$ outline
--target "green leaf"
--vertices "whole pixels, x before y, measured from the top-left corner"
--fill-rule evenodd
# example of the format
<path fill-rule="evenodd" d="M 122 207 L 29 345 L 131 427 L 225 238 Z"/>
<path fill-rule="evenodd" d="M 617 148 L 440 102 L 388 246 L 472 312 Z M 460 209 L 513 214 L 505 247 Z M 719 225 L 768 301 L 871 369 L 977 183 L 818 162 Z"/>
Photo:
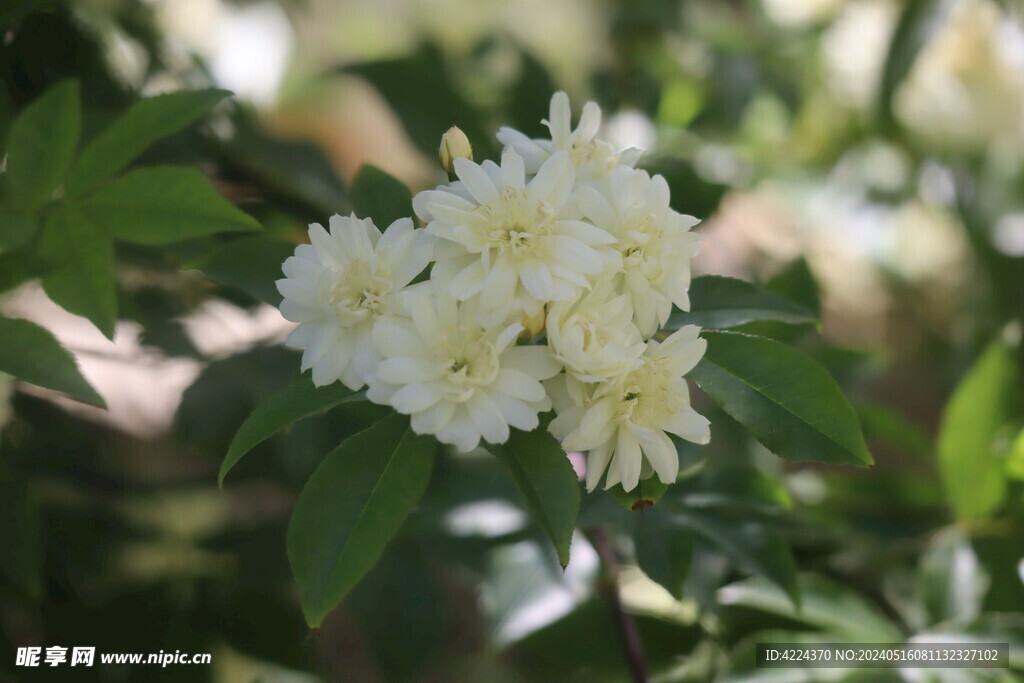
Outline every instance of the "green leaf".
<path fill-rule="evenodd" d="M 509 469 L 533 517 L 553 542 L 562 567 L 568 565 L 571 540 L 581 502 L 580 484 L 565 452 L 551 434 L 541 428 L 528 433 L 514 430 L 506 444 L 490 446 L 491 450 Z"/>
<path fill-rule="evenodd" d="M 691 528 L 717 548 L 734 564 L 747 573 L 764 576 L 782 589 L 795 606 L 799 607 L 801 598 L 799 587 L 797 583 L 797 569 L 791 550 L 781 536 L 759 524 L 727 519 L 695 509 L 675 511 L 679 522 Z"/>
<path fill-rule="evenodd" d="M 86 146 L 69 174 L 66 185 L 66 193 L 70 196 L 78 196 L 92 189 L 124 168 L 156 141 L 172 134 L 196 121 L 230 93 L 225 90 L 184 91 L 161 95 L 137 101 L 120 117 Z"/>
<path fill-rule="evenodd" d="M 47 270 L 42 279 L 42 285 L 50 298 L 67 311 L 88 318 L 108 338 L 113 339 L 117 316 L 117 300 L 115 282 L 115 262 L 112 242 L 91 219 L 62 204 L 49 214 L 39 244 L 39 255 L 47 265 Z"/>
<path fill-rule="evenodd" d="M 356 175 L 351 188 L 352 201 L 356 215 L 361 218 L 371 217 L 378 228 L 383 232 L 393 221 L 413 215 L 411 194 L 406 185 L 381 169 L 371 164 L 364 164 Z"/>
<path fill-rule="evenodd" d="M 428 484 L 438 443 L 431 436 L 417 436 L 412 432 L 406 416 L 394 415 L 346 440 L 326 457 L 309 479 L 296 504 L 288 530 L 288 554 L 299 589 L 307 622 L 315 628 L 350 590 L 377 562 L 389 541 L 415 506 Z"/>
<path fill-rule="evenodd" d="M 52 87 L 23 110 L 13 123 L 8 142 L 7 178 L 9 197 L 16 206 L 26 209 L 36 209 L 45 204 L 64 179 L 73 159 L 80 135 L 81 116 L 78 81 L 69 80 Z"/>
<path fill-rule="evenodd" d="M 65 393 L 72 397 L 101 407 L 105 406 L 103 399 L 81 375 L 73 358 L 48 331 L 26 320 L 0 317 L 0 370 L 26 382 Z"/>
<path fill-rule="evenodd" d="M 269 136 L 254 122 L 243 116 L 234 121 L 236 128 L 234 136 L 223 143 L 222 151 L 227 160 L 244 171 L 247 176 L 258 178 L 266 187 L 270 194 L 299 202 L 315 210 L 317 215 L 345 214 L 349 213 L 349 203 L 344 186 L 321 148 L 307 141 L 281 140 Z"/>
<path fill-rule="evenodd" d="M 891 35 L 888 51 L 882 69 L 877 100 L 877 111 L 878 123 L 883 132 L 892 133 L 897 129 L 897 121 L 894 112 L 894 99 L 899 86 L 910 72 L 922 47 L 928 42 L 936 26 L 935 16 L 936 0 L 907 0 L 902 6 L 902 12 Z"/>
<path fill-rule="evenodd" d="M 19 589 L 36 600 L 42 596 L 43 542 L 41 521 L 36 507 L 24 483 L 3 476 L 0 480 L 0 538 L 6 550 L 0 556 L 0 572 Z"/>
<path fill-rule="evenodd" d="M 807 310 L 786 298 L 758 288 L 749 282 L 733 278 L 718 276 L 704 276 L 693 279 L 690 290 L 691 308 L 690 312 L 674 311 L 667 324 L 666 329 L 677 329 L 685 325 L 697 325 L 703 328 L 727 328 L 739 326 L 753 321 L 770 320 L 793 324 L 816 323 L 816 317 Z"/>
<path fill-rule="evenodd" d="M 677 522 L 670 511 L 662 504 L 635 516 L 633 535 L 637 564 L 649 578 L 663 586 L 677 599 L 682 599 L 684 583 L 688 574 L 693 553 L 695 534 L 691 528 Z"/>
<path fill-rule="evenodd" d="M 179 167 L 148 167 L 131 171 L 116 179 L 76 205 L 98 224 L 106 228 L 113 237 L 141 244 L 160 245 L 220 232 L 259 230 L 261 226 L 255 219 L 236 208 L 221 195 L 198 169 Z"/>
<path fill-rule="evenodd" d="M 237 431 L 229 447 L 219 473 L 219 484 L 223 484 L 225 476 L 244 455 L 271 436 L 299 420 L 314 416 L 346 402 L 364 399 L 362 393 L 355 393 L 340 383 L 336 383 L 323 387 L 316 387 L 308 377 L 304 377 L 275 394 L 257 406 Z"/>
<path fill-rule="evenodd" d="M 1017 480 L 1024 481 L 1024 430 L 1021 430 L 1017 435 L 1012 444 L 1010 450 L 1006 463 L 1006 470 L 1008 476 Z"/>
<path fill-rule="evenodd" d="M 985 518 L 998 507 L 1005 495 L 1006 487 L 1004 463 L 997 455 L 994 443 L 998 432 L 1014 417 L 1014 408 L 1019 402 L 1018 376 L 1013 348 L 1001 339 L 993 341 L 962 380 L 945 406 L 937 440 L 937 449 L 940 474 L 958 520 Z"/>
<path fill-rule="evenodd" d="M 9 206 L 0 205 L 0 251 L 8 251 L 23 245 L 33 237 L 38 228 L 38 220 L 30 213 L 22 211 Z"/>
<path fill-rule="evenodd" d="M 490 158 L 495 147 L 477 110 L 463 97 L 450 78 L 441 51 L 433 46 L 427 46 L 416 53 L 402 58 L 347 66 L 339 70 L 345 73 L 354 73 L 364 78 L 377 88 L 400 119 L 413 142 L 423 151 L 433 157 L 437 152 L 443 132 L 454 125 L 462 129 L 469 139 L 478 159 Z"/>
<path fill-rule="evenodd" d="M 282 299 L 274 283 L 282 276 L 282 264 L 295 251 L 295 244 L 268 238 L 263 235 L 237 237 L 220 244 L 216 248 L 183 266 L 183 268 L 200 270 L 208 279 L 219 284 L 236 288 L 259 300 L 278 307 Z"/>
<path fill-rule="evenodd" d="M 788 460 L 863 465 L 872 463 L 854 410 L 842 393 L 835 381 L 824 369 L 802 353 L 770 339 L 731 332 L 706 332 L 701 333 L 708 341 L 707 354 L 689 376 L 721 406 L 723 410 L 746 427 L 755 438 L 773 453 Z"/>
<path fill-rule="evenodd" d="M 876 607 L 853 590 L 843 585 L 814 574 L 800 574 L 798 583 L 802 599 L 800 611 L 795 611 L 783 592 L 763 578 L 756 577 L 728 585 L 719 590 L 718 599 L 721 604 L 747 607 L 798 620 L 839 638 L 863 642 L 901 642 L 903 638 L 900 629 Z"/>
<path fill-rule="evenodd" d="M 641 481 L 631 492 L 626 492 L 620 484 L 609 489 L 609 493 L 613 496 L 618 503 L 628 510 L 634 511 L 646 509 L 656 504 L 668 488 L 667 484 L 662 483 L 655 475 Z"/>

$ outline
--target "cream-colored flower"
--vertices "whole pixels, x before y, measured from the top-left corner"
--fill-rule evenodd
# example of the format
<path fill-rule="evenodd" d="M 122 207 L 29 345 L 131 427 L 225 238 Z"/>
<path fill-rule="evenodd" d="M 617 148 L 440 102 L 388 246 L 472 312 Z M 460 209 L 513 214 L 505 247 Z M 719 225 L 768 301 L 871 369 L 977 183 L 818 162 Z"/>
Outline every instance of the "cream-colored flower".
<path fill-rule="evenodd" d="M 396 295 L 430 262 L 431 250 L 422 230 L 414 230 L 411 218 L 396 220 L 382 235 L 372 220 L 334 215 L 329 221 L 330 233 L 317 223 L 309 227 L 310 244 L 299 246 L 283 265 L 285 278 L 277 281 L 277 287 L 284 298 L 280 306 L 283 317 L 299 324 L 286 341 L 287 346 L 304 349 L 301 370 L 312 368 L 313 383 L 322 386 L 338 380 L 355 391 L 367 382 L 380 356 L 370 336 L 379 317 L 392 311 Z"/>
<path fill-rule="evenodd" d="M 687 326 L 670 335 L 662 344 L 650 339 L 639 367 L 612 380 L 586 386 L 570 376 L 562 375 L 547 384 L 558 414 L 548 428 L 568 451 L 588 451 L 586 484 L 593 491 L 607 470 L 605 489 L 620 483 L 626 492 L 635 488 L 641 478 L 655 473 L 663 483 L 674 483 L 679 469 L 678 455 L 668 432 L 702 445 L 710 440 L 709 422 L 692 408 L 684 374 L 694 367 L 705 351 L 706 342 L 698 337 L 699 327 Z"/>
<path fill-rule="evenodd" d="M 550 401 L 540 382 L 558 373 L 561 368 L 546 346 L 516 346 L 515 341 L 523 327 L 519 324 L 484 329 L 478 322 L 475 302 L 459 303 L 444 290 L 431 283 L 424 283 L 408 290 L 403 300 L 407 316 L 389 316 L 381 320 L 374 333 L 374 341 L 384 357 L 377 367 L 367 393 L 369 400 L 394 407 L 398 412 L 410 415 L 412 429 L 419 434 L 433 434 L 441 442 L 452 445 L 462 452 L 472 450 L 483 440 L 496 444 L 504 443 L 510 435 L 509 426 L 529 432 L 538 426 L 538 414 L 550 409 Z"/>
<path fill-rule="evenodd" d="M 489 161 L 480 166 L 462 157 L 453 161 L 459 182 L 417 194 L 413 202 L 417 214 L 427 222 L 426 231 L 437 237 L 435 265 L 431 277 L 461 302 L 478 296 L 480 322 L 489 328 L 516 318 L 539 315 L 547 302 L 569 300 L 589 284 L 588 277 L 608 269 L 608 261 L 617 259 L 617 254 L 607 246 L 616 240 L 611 234 L 575 217 L 579 215 L 570 199 L 575 180 L 574 169 L 564 151 L 549 158 L 527 184 L 523 160 L 514 150 L 505 149 L 500 167 Z"/>
<path fill-rule="evenodd" d="M 626 295 L 634 312 L 634 321 L 645 339 L 653 335 L 667 320 L 674 304 L 684 311 L 689 309 L 690 260 L 698 251 L 698 236 L 689 230 L 699 222 L 695 218 L 677 213 L 669 207 L 670 191 L 664 178 L 658 175 L 651 177 L 645 172 L 621 166 L 613 170 L 608 180 L 598 185 L 584 185 L 578 188 L 576 195 L 579 207 L 588 220 L 615 236 L 615 247 L 622 256 L 622 268 L 612 273 L 615 289 Z"/>
<path fill-rule="evenodd" d="M 568 153 L 580 179 L 606 178 L 612 168 L 620 165 L 634 167 L 644 151 L 632 147 L 618 152 L 610 143 L 596 138 L 601 122 L 601 109 L 594 101 L 584 104 L 579 123 L 574 130 L 571 126 L 571 113 L 569 99 L 565 92 L 559 91 L 553 95 L 550 104 L 549 119 L 543 122 L 550 131 L 551 139 L 531 139 L 519 131 L 503 126 L 496 136 L 503 145 L 514 148 L 524 159 L 527 172 L 534 174 L 549 157 L 562 150 Z"/>
<path fill-rule="evenodd" d="M 935 37 L 922 48 L 906 78 L 902 81 L 894 99 L 896 115 L 914 133 L 942 150 L 965 151 L 999 146 L 1019 149 L 1024 137 L 1024 61 L 1020 50 L 1022 23 L 993 0 L 960 0 L 950 4 L 948 18 Z"/>
<path fill-rule="evenodd" d="M 575 378 L 583 382 L 598 382 L 619 376 L 637 367 L 646 348 L 638 329 L 632 322 L 633 312 L 627 296 L 613 294 L 610 281 L 605 281 L 570 302 L 562 302 L 551 305 L 546 324 L 547 340 L 556 357 Z"/>

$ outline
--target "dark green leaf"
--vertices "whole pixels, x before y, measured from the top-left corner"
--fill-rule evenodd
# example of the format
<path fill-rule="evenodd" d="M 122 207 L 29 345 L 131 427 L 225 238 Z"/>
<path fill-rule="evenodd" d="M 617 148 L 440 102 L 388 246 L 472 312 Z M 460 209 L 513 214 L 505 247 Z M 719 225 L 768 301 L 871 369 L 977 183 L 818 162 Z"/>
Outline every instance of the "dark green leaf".
<path fill-rule="evenodd" d="M 694 530 L 677 522 L 670 511 L 662 505 L 644 511 L 635 517 L 633 536 L 637 562 L 640 568 L 649 578 L 663 586 L 677 599 L 682 599 L 684 583 L 688 574 L 694 546 Z"/>
<path fill-rule="evenodd" d="M 632 511 L 647 509 L 657 503 L 668 488 L 667 484 L 662 483 L 655 475 L 641 481 L 631 492 L 625 492 L 620 484 L 613 487 L 608 491 L 621 506 Z"/>
<path fill-rule="evenodd" d="M 5 28 L 15 23 L 32 12 L 48 9 L 59 4 L 63 0 L 5 0 L 4 6 L 0 8 L 0 27 Z"/>
<path fill-rule="evenodd" d="M 609 600 L 594 598 L 580 605 L 569 614 L 531 633 L 511 646 L 511 657 L 528 681 L 591 683 L 621 683 L 632 679 L 626 650 L 623 646 L 619 621 Z M 702 636 L 698 626 L 685 626 L 659 618 L 636 614 L 632 617 L 642 642 L 643 654 L 655 680 L 682 680 L 672 676 L 678 669 L 681 659 L 692 651 Z"/>
<path fill-rule="evenodd" d="M 384 674 L 384 680 L 398 682 L 423 680 L 423 670 L 444 642 L 447 630 L 445 595 L 431 562 L 418 544 L 409 541 L 404 533 L 387 550 L 379 563 L 350 593 L 346 605 L 358 621 L 379 666 Z"/>
<path fill-rule="evenodd" d="M 353 181 L 351 189 L 352 201 L 356 215 L 361 218 L 370 217 L 382 232 L 395 220 L 413 215 L 411 194 L 406 185 L 386 172 L 371 164 L 364 164 Z"/>
<path fill-rule="evenodd" d="M 288 530 L 288 554 L 299 589 L 307 622 L 315 628 L 350 590 L 377 562 L 389 541 L 418 502 L 428 483 L 438 443 L 431 436 L 417 436 L 409 429 L 407 416 L 395 415 L 348 439 L 326 457 L 307 482 L 296 504 Z"/>
<path fill-rule="evenodd" d="M 38 599 L 42 594 L 43 541 L 41 523 L 38 512 L 26 484 L 4 477 L 0 479 L 0 536 L 6 551 L 0 555 L 0 572 L 19 589 L 31 597 Z"/>
<path fill-rule="evenodd" d="M 86 146 L 69 174 L 66 185 L 66 195 L 76 196 L 88 191 L 124 168 L 157 140 L 172 134 L 196 121 L 230 93 L 223 90 L 201 90 L 197 91 L 184 91 L 157 96 L 137 101 L 132 107 Z"/>
<path fill-rule="evenodd" d="M 275 280 L 282 277 L 281 265 L 295 250 L 295 244 L 268 238 L 262 235 L 238 237 L 219 245 L 211 251 L 185 265 L 185 269 L 199 269 L 209 279 L 219 284 L 234 287 L 261 301 L 278 307 L 282 298 L 275 285 Z"/>
<path fill-rule="evenodd" d="M 999 506 L 1005 495 L 1006 485 L 1004 463 L 997 455 L 994 442 L 998 431 L 1012 419 L 1020 394 L 1014 349 L 1000 338 L 991 343 L 960 383 L 946 405 L 937 440 L 939 471 L 957 518 L 961 520 L 984 518 Z"/>
<path fill-rule="evenodd" d="M 551 434 L 541 428 L 528 433 L 514 430 L 506 444 L 490 446 L 491 450 L 509 469 L 533 517 L 552 541 L 563 567 L 569 563 L 570 544 L 581 502 L 580 484 L 565 452 Z"/>
<path fill-rule="evenodd" d="M 893 642 L 902 641 L 903 637 L 898 627 L 877 608 L 853 590 L 835 582 L 813 574 L 801 574 L 798 581 L 802 600 L 800 610 L 796 611 L 779 588 L 759 576 L 723 587 L 718 593 L 719 601 L 725 605 L 737 605 L 761 610 L 788 618 L 798 620 L 836 636 L 862 642 Z"/>
<path fill-rule="evenodd" d="M 816 279 L 805 258 L 798 258 L 785 267 L 765 284 L 766 290 L 796 303 L 809 312 L 816 318 L 820 317 L 821 313 L 820 289 Z"/>
<path fill-rule="evenodd" d="M 239 428 L 231 443 L 220 470 L 219 483 L 223 484 L 224 477 L 236 463 L 254 447 L 276 433 L 299 420 L 322 413 L 342 403 L 355 400 L 362 400 L 363 393 L 356 394 L 340 383 L 336 383 L 323 387 L 315 387 L 308 377 L 304 377 L 275 394 L 260 404 Z"/>
<path fill-rule="evenodd" d="M 76 205 L 114 237 L 135 243 L 158 245 L 221 232 L 259 230 L 259 223 L 227 201 L 198 169 L 173 167 L 148 167 L 131 171 L 113 181 Z"/>
<path fill-rule="evenodd" d="M 0 204 L 0 251 L 7 251 L 22 246 L 32 238 L 38 228 L 38 222 L 34 215 L 28 212 L 18 210 L 12 207 Z"/>
<path fill-rule="evenodd" d="M 449 78 L 441 51 L 434 47 L 426 47 L 417 53 L 403 58 L 344 67 L 343 71 L 361 76 L 377 88 L 401 120 L 410 137 L 419 148 L 433 158 L 437 153 L 442 134 L 453 125 L 462 129 L 471 142 L 476 159 L 488 158 L 495 147 L 475 108 L 464 99 Z"/>
<path fill-rule="evenodd" d="M 901 15 L 891 35 L 889 46 L 879 81 L 879 91 L 877 101 L 879 123 L 884 132 L 892 132 L 896 124 L 893 106 L 893 101 L 898 87 L 910 71 L 921 48 L 928 42 L 929 34 L 935 27 L 933 11 L 936 5 L 935 0 L 909 0 L 903 4 Z"/>
<path fill-rule="evenodd" d="M 782 589 L 795 606 L 799 606 L 801 598 L 797 580 L 796 565 L 789 547 L 781 536 L 759 524 L 730 520 L 695 509 L 676 511 L 678 521 L 690 527 L 723 553 L 736 566 L 747 573 L 764 576 Z"/>
<path fill-rule="evenodd" d="M 273 195 L 280 195 L 314 209 L 317 215 L 345 214 L 349 213 L 349 203 L 344 186 L 321 148 L 307 141 L 281 140 L 269 136 L 250 121 L 242 119 L 235 122 L 237 128 L 234 136 L 223 144 L 223 152 L 229 161 L 264 183 Z"/>
<path fill-rule="evenodd" d="M 792 461 L 817 461 L 835 464 L 871 464 L 872 460 L 861 433 L 856 414 L 832 377 L 822 368 L 802 353 L 770 339 L 730 332 L 709 332 L 702 333 L 708 341 L 707 353 L 689 376 L 719 404 L 723 410 L 746 427 L 756 439 L 775 454 Z"/>
<path fill-rule="evenodd" d="M 65 204 L 49 213 L 39 244 L 39 256 L 47 263 L 47 270 L 42 280 L 43 287 L 53 301 L 69 312 L 86 317 L 108 338 L 113 339 L 117 315 L 117 299 L 115 285 L 114 254 L 112 242 L 93 221 L 82 214 L 74 211 Z"/>
<path fill-rule="evenodd" d="M 816 319 L 810 312 L 786 298 L 758 288 L 752 284 L 739 279 L 710 275 L 694 278 L 690 290 L 691 310 L 687 312 L 675 310 L 671 316 L 666 327 L 674 330 L 686 325 L 697 325 L 703 328 L 727 328 L 739 326 L 753 321 L 770 320 L 793 324 L 815 323 Z"/>
<path fill-rule="evenodd" d="M 81 117 L 78 81 L 64 81 L 48 90 L 24 109 L 14 121 L 8 141 L 7 178 L 9 198 L 16 206 L 26 209 L 38 208 L 46 203 L 64 179 L 75 153 L 80 133 Z"/>
<path fill-rule="evenodd" d="M 26 320 L 0 317 L 0 370 L 26 382 L 65 393 L 80 400 L 99 406 L 105 406 L 102 398 L 81 375 L 73 358 L 48 331 Z"/>

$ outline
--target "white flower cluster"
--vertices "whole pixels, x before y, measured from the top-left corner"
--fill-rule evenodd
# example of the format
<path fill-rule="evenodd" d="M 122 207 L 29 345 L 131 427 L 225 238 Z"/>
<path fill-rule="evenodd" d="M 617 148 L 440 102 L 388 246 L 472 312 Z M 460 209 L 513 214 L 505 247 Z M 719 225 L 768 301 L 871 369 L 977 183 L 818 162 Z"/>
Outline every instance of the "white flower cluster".
<path fill-rule="evenodd" d="M 287 278 L 278 281 L 284 317 L 299 324 L 286 343 L 304 350 L 302 364 L 318 386 L 338 381 L 355 391 L 366 386 L 369 399 L 411 416 L 412 429 L 467 452 L 483 441 L 503 444 L 513 428 L 528 431 L 538 428 L 540 414 L 555 409 L 549 429 L 569 451 L 588 451 L 587 486 L 592 490 L 600 481 L 632 490 L 640 479 L 654 475 L 667 484 L 676 479 L 679 459 L 668 433 L 699 443 L 709 442 L 709 422 L 692 409 L 684 376 L 700 359 L 706 347 L 695 326 L 684 327 L 660 342 L 652 338 L 669 317 L 673 306 L 689 309 L 690 261 L 697 251 L 696 220 L 671 210 L 667 181 L 634 168 L 639 150 L 618 151 L 595 137 L 600 123 L 600 108 L 588 102 L 578 126 L 572 129 L 568 97 L 562 91 L 553 96 L 547 125 L 552 138 L 539 141 L 504 127 L 497 136 L 505 146 L 500 164 L 454 157 L 455 182 L 418 194 L 412 203 L 425 228 L 414 229 L 411 219 L 397 220 L 382 234 L 369 219 L 333 216 L 329 232 L 315 223 L 310 229 L 310 245 L 301 245 L 282 267 Z M 432 262 L 428 280 L 410 284 Z"/>

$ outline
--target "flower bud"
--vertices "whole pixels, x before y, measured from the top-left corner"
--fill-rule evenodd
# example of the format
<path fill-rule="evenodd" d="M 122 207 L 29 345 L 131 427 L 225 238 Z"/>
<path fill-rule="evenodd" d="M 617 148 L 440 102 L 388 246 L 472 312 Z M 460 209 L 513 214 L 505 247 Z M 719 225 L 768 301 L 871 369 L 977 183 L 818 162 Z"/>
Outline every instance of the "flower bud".
<path fill-rule="evenodd" d="M 454 173 L 454 167 L 453 163 L 456 158 L 462 158 L 473 159 L 471 144 L 463 131 L 457 127 L 453 126 L 445 132 L 442 137 L 439 152 L 439 158 L 441 167 L 449 174 Z"/>
<path fill-rule="evenodd" d="M 520 322 L 525 329 L 520 333 L 520 338 L 525 339 L 531 339 L 542 331 L 545 327 L 546 312 L 542 306 L 537 313 L 533 315 L 523 312 Z"/>

